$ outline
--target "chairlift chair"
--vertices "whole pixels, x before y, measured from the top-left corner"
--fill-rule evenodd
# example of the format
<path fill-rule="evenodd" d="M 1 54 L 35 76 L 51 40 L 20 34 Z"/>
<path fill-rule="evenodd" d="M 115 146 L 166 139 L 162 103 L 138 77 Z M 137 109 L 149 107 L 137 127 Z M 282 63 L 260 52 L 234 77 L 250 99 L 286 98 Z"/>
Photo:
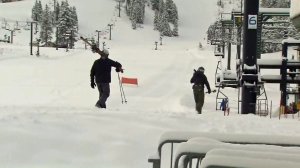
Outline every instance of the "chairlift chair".
<path fill-rule="evenodd" d="M 222 44 L 220 43 L 216 45 L 215 44 L 214 54 L 216 57 L 221 56 L 222 56 L 223 59 L 224 57 L 224 48 Z"/>

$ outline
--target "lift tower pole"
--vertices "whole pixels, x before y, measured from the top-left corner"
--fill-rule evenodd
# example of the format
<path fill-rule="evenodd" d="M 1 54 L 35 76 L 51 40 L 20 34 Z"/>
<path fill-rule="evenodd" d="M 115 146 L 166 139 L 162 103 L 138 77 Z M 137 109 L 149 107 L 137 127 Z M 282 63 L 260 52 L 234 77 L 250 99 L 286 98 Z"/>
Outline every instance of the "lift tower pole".
<path fill-rule="evenodd" d="M 242 87 L 242 103 L 241 114 L 247 114 L 251 113 L 255 114 L 256 106 L 256 96 L 257 74 L 257 69 L 252 67 L 256 67 L 257 61 L 256 55 L 257 49 L 257 22 L 259 7 L 259 0 L 244 0 L 244 17 L 243 26 L 244 30 L 243 53 L 243 72 L 241 81 Z"/>

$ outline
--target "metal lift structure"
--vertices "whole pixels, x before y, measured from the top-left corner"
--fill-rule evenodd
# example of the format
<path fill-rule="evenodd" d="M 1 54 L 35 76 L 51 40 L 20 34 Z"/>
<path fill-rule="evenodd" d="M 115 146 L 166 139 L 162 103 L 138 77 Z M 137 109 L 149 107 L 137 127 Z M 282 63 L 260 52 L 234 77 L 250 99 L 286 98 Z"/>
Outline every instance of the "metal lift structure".
<path fill-rule="evenodd" d="M 260 74 L 254 90 L 257 96 L 256 109 L 256 114 L 265 116 L 269 114 L 269 107 L 268 98 L 265 90 L 264 83 L 279 83 L 282 94 L 281 99 L 285 100 L 288 94 L 287 87 L 288 84 L 296 83 L 300 83 L 300 78 L 299 73 L 293 72 L 294 78 L 289 77 L 292 74 L 286 71 L 295 70 L 299 72 L 300 66 L 300 62 L 293 60 L 287 60 L 287 49 L 285 50 L 286 46 L 298 46 L 298 42 L 285 41 L 282 45 L 284 58 L 277 62 L 260 59 L 261 57 L 263 40 L 262 39 L 262 30 L 269 27 L 263 25 L 286 23 L 286 21 L 279 22 L 281 21 L 274 22 L 271 17 L 280 16 L 289 17 L 289 8 L 260 8 L 258 13 L 257 42 L 257 50 L 256 55 L 258 59 L 256 67 L 257 73 Z M 222 16 L 220 21 L 217 22 L 215 29 L 216 31 L 221 32 L 213 39 L 211 44 L 215 46 L 215 56 L 220 57 L 220 59 L 217 64 L 215 75 L 215 85 L 218 89 L 216 99 L 216 110 L 223 99 L 229 97 L 221 91 L 227 87 L 236 88 L 238 89 L 238 112 L 239 114 L 241 100 L 240 93 L 241 83 L 241 79 L 243 68 L 243 61 L 241 58 L 241 42 L 242 40 L 241 35 L 243 12 L 236 10 L 232 11 L 230 20 Z M 236 72 L 231 71 L 230 63 L 231 59 L 231 44 L 235 44 L 237 46 L 236 67 Z M 280 69 L 281 74 L 272 76 L 268 75 L 264 75 L 259 73 L 260 69 Z M 228 50 L 227 59 L 227 68 L 222 67 L 222 59 L 225 58 L 226 45 Z M 285 114 L 287 105 L 286 101 L 282 101 L 281 104 Z"/>

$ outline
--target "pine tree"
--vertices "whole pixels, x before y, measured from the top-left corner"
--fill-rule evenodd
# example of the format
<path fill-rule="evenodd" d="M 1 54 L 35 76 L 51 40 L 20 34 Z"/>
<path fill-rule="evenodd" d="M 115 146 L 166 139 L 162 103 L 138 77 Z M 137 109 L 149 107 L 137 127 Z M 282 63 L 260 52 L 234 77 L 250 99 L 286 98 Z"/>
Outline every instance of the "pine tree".
<path fill-rule="evenodd" d="M 281 21 L 286 19 L 287 23 L 277 23 L 270 25 L 268 25 L 264 24 L 264 27 L 262 31 L 262 39 L 263 44 L 262 48 L 262 52 L 265 53 L 280 51 L 281 49 L 281 41 L 285 38 L 292 37 L 297 39 L 299 36 L 299 34 L 290 21 L 289 23 L 287 17 L 275 16 L 277 17 L 271 17 L 272 21 Z M 288 3 L 284 0 L 261 0 L 261 4 L 260 2 L 261 7 L 268 8 L 288 8 L 290 7 L 290 3 Z"/>
<path fill-rule="evenodd" d="M 178 36 L 178 13 L 177 8 L 175 4 L 172 0 L 166 0 L 165 7 L 167 9 L 165 9 L 167 13 L 167 18 L 168 22 L 172 24 L 173 26 L 172 35 L 177 36 Z"/>
<path fill-rule="evenodd" d="M 164 1 L 163 0 L 159 0 L 158 14 L 157 17 L 158 17 L 157 20 L 158 20 L 157 29 L 159 32 L 162 32 L 163 27 L 162 24 L 163 24 L 162 21 L 163 14 L 165 7 Z"/>
<path fill-rule="evenodd" d="M 37 14 L 38 18 L 37 19 L 39 20 L 37 20 L 40 24 L 42 20 L 42 18 L 43 10 L 41 1 L 39 1 L 37 5 L 37 10 L 38 16 Z"/>
<path fill-rule="evenodd" d="M 133 9 L 136 14 L 136 22 L 140 24 L 143 24 L 144 20 L 145 8 L 145 1 L 143 0 L 135 0 L 134 8 Z"/>
<path fill-rule="evenodd" d="M 45 9 L 42 16 L 41 25 L 41 29 L 40 34 L 41 42 L 46 44 L 45 45 L 45 46 L 49 46 L 49 42 L 51 42 L 52 38 L 53 28 L 52 30 L 51 16 L 52 18 L 50 10 L 47 4 L 45 7 Z"/>
<path fill-rule="evenodd" d="M 167 18 L 168 15 L 166 10 L 164 10 L 160 19 L 160 32 L 161 36 L 172 36 L 172 32 Z"/>
<path fill-rule="evenodd" d="M 128 11 L 127 13 L 129 16 L 132 23 L 132 28 L 135 29 L 137 28 L 137 24 L 143 24 L 144 20 L 145 8 L 145 2 L 147 1 L 143 0 L 131 0 L 128 7 Z"/>
<path fill-rule="evenodd" d="M 159 10 L 159 0 L 151 0 L 151 5 L 153 10 Z"/>
<path fill-rule="evenodd" d="M 73 28 L 76 30 L 78 30 L 78 18 L 77 11 L 75 6 L 71 7 L 71 12 L 72 20 Z"/>
<path fill-rule="evenodd" d="M 76 9 L 75 7 L 70 7 L 68 1 L 69 0 L 64 0 L 66 1 L 62 1 L 60 6 L 59 9 L 59 14 L 57 26 L 58 28 L 58 43 L 62 45 L 70 44 L 70 47 L 74 46 L 74 43 L 76 40 L 77 35 L 78 31 L 78 18 L 77 14 Z"/>
<path fill-rule="evenodd" d="M 288 2 L 285 0 L 261 0 L 260 6 L 264 8 L 290 8 L 290 2 Z"/>
<path fill-rule="evenodd" d="M 68 33 L 70 33 L 71 30 L 73 25 L 72 26 L 71 19 L 71 13 L 68 2 L 67 0 L 61 2 L 60 11 L 58 21 L 58 42 L 61 44 L 68 44 L 69 36 L 65 35 Z"/>
<path fill-rule="evenodd" d="M 129 7 L 131 3 L 131 1 L 130 0 L 126 0 L 125 10 L 128 17 L 129 15 L 130 17 L 130 12 Z"/>
<path fill-rule="evenodd" d="M 60 5 L 57 1 L 54 1 L 54 5 L 55 7 L 53 11 L 52 12 L 48 4 L 45 7 L 45 11 L 43 11 L 41 1 L 36 0 L 36 1 L 32 9 L 32 16 L 33 20 L 38 21 L 40 24 L 41 31 L 40 34 L 41 41 L 47 46 L 49 46 L 52 39 L 53 30 L 53 26 L 57 27 L 56 32 L 57 30 L 57 39 L 58 45 L 64 45 L 69 44 L 73 46 L 77 36 L 78 30 L 78 18 L 77 14 L 76 9 L 75 7 L 70 7 L 68 1 L 69 0 L 63 0 Z"/>
<path fill-rule="evenodd" d="M 60 11 L 60 6 L 58 2 L 54 5 L 56 5 L 54 13 L 55 13 L 55 24 L 59 23 L 58 22 L 59 15 Z"/>
<path fill-rule="evenodd" d="M 178 20 L 176 20 L 174 24 L 174 27 L 172 31 L 172 35 L 174 36 L 178 36 Z"/>
<path fill-rule="evenodd" d="M 172 0 L 166 0 L 165 4 L 165 8 L 167 12 L 167 18 L 169 22 L 172 20 L 172 15 L 171 17 L 172 13 L 171 15 L 172 10 L 172 6 L 173 2 Z"/>
<path fill-rule="evenodd" d="M 132 27 L 132 29 L 136 29 L 137 27 L 136 19 L 132 19 L 131 21 Z M 133 17 L 135 17 L 135 14 L 133 14 Z"/>
<path fill-rule="evenodd" d="M 288 8 L 290 7 L 290 3 L 287 3 L 286 0 L 261 0 L 261 7 L 268 8 Z"/>
<path fill-rule="evenodd" d="M 214 41 L 218 41 L 223 40 L 222 34 L 223 34 L 220 28 L 217 27 L 220 27 L 221 22 L 220 21 L 216 21 L 216 22 L 210 25 L 207 32 L 207 40 L 211 42 Z"/>
<path fill-rule="evenodd" d="M 155 11 L 154 24 L 154 29 L 159 31 L 162 37 L 163 36 L 178 36 L 178 16 L 176 6 L 173 2 L 172 0 L 167 0 L 165 4 L 163 0 L 159 0 L 158 10 Z M 176 18 L 171 18 L 171 17 L 175 17 Z M 171 28 L 172 26 L 172 30 Z"/>
<path fill-rule="evenodd" d="M 155 10 L 154 23 L 154 30 L 159 30 L 159 11 L 157 10 Z"/>
<path fill-rule="evenodd" d="M 221 7 L 219 8 L 224 8 L 224 3 L 220 0 L 217 2 L 217 6 Z"/>
<path fill-rule="evenodd" d="M 172 0 L 166 0 L 166 8 L 168 15 L 167 17 L 169 22 L 173 24 L 175 24 L 176 21 L 178 21 L 178 13 L 177 8 L 175 4 Z"/>
<path fill-rule="evenodd" d="M 43 11 L 41 1 L 36 0 L 36 1 L 32 9 L 32 16 L 31 16 L 33 21 L 35 21 L 40 22 L 42 17 L 42 13 Z"/>
<path fill-rule="evenodd" d="M 36 0 L 36 1 L 32 9 L 32 13 L 31 17 L 33 21 L 37 21 L 37 7 L 38 1 Z"/>

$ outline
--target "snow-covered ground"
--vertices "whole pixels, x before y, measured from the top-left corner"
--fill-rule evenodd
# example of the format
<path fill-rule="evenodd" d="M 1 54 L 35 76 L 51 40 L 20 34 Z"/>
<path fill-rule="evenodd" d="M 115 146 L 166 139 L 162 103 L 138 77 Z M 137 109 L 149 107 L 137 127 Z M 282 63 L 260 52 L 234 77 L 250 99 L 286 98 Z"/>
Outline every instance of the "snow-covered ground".
<path fill-rule="evenodd" d="M 290 12 L 291 14 L 290 13 L 291 18 L 293 18 L 300 15 L 300 5 L 299 1 L 295 0 L 291 0 L 291 8 Z"/>
<path fill-rule="evenodd" d="M 134 31 L 130 28 L 130 23 L 122 7 L 121 18 L 117 17 L 116 2 L 112 0 L 69 0 L 70 5 L 75 5 L 79 16 L 80 34 L 87 36 L 96 35 L 95 30 L 107 31 L 107 24 L 111 23 L 115 24 L 112 31 L 112 40 L 108 40 L 108 32 L 101 36 L 100 43 L 105 42 L 110 51 L 110 58 L 123 64 L 125 71 L 121 76 L 139 79 L 139 86 L 123 85 L 128 103 L 122 105 L 117 73 L 112 72 L 111 95 L 107 101 L 108 110 L 94 108 L 98 95 L 97 89 L 90 89 L 89 72 L 92 64 L 99 56 L 84 48 L 84 44 L 80 40 L 76 45 L 76 49 L 65 52 L 64 48 L 57 51 L 53 48 L 40 48 L 41 57 L 31 56 L 29 46 L 30 32 L 25 30 L 17 31 L 14 37 L 14 44 L 0 43 L 0 167 L 13 168 L 35 168 L 40 167 L 73 168 L 87 167 L 94 168 L 104 167 L 117 168 L 138 168 L 151 166 L 146 159 L 156 150 L 159 137 L 163 132 L 171 130 L 234 133 L 249 133 L 265 135 L 287 135 L 294 136 L 300 134 L 299 122 L 298 118 L 278 120 L 278 118 L 261 117 L 250 115 L 237 115 L 237 89 L 226 89 L 222 91 L 230 98 L 231 115 L 224 117 L 222 112 L 215 110 L 216 94 L 206 95 L 203 115 L 196 114 L 190 80 L 194 69 L 204 65 L 210 85 L 214 88 L 214 75 L 218 59 L 214 57 L 213 48 L 206 44 L 205 38 L 207 27 L 214 21 L 216 10 L 216 0 L 191 0 L 187 1 L 175 0 L 179 11 L 180 22 L 179 29 L 179 37 L 171 38 L 163 38 L 163 45 L 158 45 L 158 50 L 154 50 L 155 46 L 155 41 L 159 41 L 159 33 L 153 30 L 152 18 L 153 13 L 147 6 L 145 23 L 142 27 Z M 2 23 L 5 18 L 12 27 L 16 21 L 25 21 L 29 19 L 32 6 L 35 0 L 26 0 L 21 2 L 0 4 L 0 18 Z M 273 100 L 273 112 L 278 108 L 279 98 L 279 85 L 273 84 L 266 87 L 269 100 Z M 280 58 L 280 53 L 264 55 L 265 58 Z M 0 39 L 9 32 L 0 28 Z M 203 49 L 198 49 L 199 41 L 204 45 Z M 267 73 L 279 73 L 273 71 Z"/>

